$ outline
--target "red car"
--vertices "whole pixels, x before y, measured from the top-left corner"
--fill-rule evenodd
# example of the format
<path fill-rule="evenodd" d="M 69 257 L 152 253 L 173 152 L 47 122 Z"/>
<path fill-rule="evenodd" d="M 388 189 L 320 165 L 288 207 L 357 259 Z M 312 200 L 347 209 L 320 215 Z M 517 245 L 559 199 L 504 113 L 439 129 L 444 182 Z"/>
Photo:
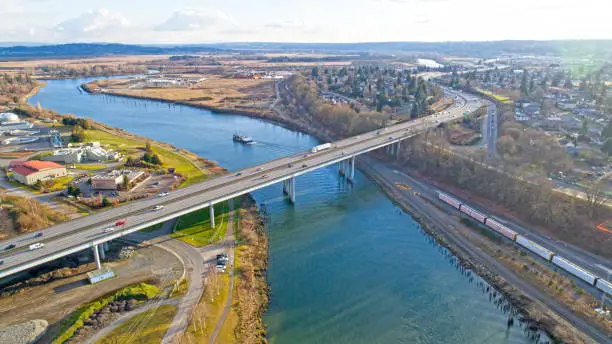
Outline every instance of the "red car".
<path fill-rule="evenodd" d="M 116 222 L 115 226 L 121 226 L 126 224 L 126 219 L 121 219 L 123 220 L 118 220 L 120 221 Z"/>

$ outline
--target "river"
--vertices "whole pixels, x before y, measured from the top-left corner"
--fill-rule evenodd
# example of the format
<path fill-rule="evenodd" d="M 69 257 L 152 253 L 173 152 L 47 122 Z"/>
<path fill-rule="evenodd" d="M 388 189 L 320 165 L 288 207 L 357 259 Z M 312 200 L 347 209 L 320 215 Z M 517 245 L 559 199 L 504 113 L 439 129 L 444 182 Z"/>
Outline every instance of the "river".
<path fill-rule="evenodd" d="M 470 271 L 459 266 L 455 257 L 425 234 L 414 220 L 397 207 L 361 173 L 356 173 L 356 186 L 347 185 L 334 168 L 330 167 L 298 177 L 296 183 L 297 205 L 291 206 L 283 196 L 281 186 L 272 186 L 254 193 L 257 203 L 264 202 L 271 215 L 268 229 L 271 246 L 268 279 L 272 289 L 270 306 L 265 318 L 271 343 L 532 343 L 530 336 L 515 316 L 514 326 L 507 327 L 507 317 L 515 312 L 503 297 Z M 51 80 L 28 102 L 64 113 L 72 113 L 186 149 L 213 160 L 232 171 L 312 147 L 318 143 L 313 137 L 258 120 L 237 115 L 215 114 L 205 110 L 156 102 L 82 93 L 77 86 L 91 79 Z M 249 147 L 233 143 L 230 136 L 237 131 L 252 136 L 258 143 Z"/>

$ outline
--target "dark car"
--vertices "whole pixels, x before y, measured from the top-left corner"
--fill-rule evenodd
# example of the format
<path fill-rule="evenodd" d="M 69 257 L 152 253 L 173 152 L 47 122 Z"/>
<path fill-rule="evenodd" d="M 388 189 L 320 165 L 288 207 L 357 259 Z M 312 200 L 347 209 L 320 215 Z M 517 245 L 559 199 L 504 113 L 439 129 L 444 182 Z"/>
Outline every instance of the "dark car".
<path fill-rule="evenodd" d="M 293 164 L 288 164 L 288 168 L 292 168 L 293 166 Z"/>
<path fill-rule="evenodd" d="M 243 173 L 239 172 L 234 175 L 236 176 L 241 176 L 242 174 Z"/>
<path fill-rule="evenodd" d="M 303 168 L 305 168 L 309 166 L 307 164 L 303 164 L 302 167 Z"/>
<path fill-rule="evenodd" d="M 13 243 L 9 244 L 6 248 L 6 250 L 12 249 L 16 247 L 16 244 Z"/>
<path fill-rule="evenodd" d="M 35 237 L 35 238 L 40 237 L 44 236 L 43 235 L 43 234 L 44 233 L 40 232 L 36 234 Z"/>
<path fill-rule="evenodd" d="M 0 260 L 0 265 L 3 265 L 4 263 L 4 261 L 2 260 Z"/>

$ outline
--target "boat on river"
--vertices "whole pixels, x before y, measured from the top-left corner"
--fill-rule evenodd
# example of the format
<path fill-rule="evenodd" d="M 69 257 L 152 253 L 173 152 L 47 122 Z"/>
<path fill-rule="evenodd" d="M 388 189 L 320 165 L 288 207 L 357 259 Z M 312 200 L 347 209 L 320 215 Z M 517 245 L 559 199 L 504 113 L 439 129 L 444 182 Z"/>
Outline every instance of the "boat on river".
<path fill-rule="evenodd" d="M 255 144 L 255 142 L 251 137 L 237 134 L 236 132 L 233 136 L 233 141 L 236 142 L 244 144 Z"/>

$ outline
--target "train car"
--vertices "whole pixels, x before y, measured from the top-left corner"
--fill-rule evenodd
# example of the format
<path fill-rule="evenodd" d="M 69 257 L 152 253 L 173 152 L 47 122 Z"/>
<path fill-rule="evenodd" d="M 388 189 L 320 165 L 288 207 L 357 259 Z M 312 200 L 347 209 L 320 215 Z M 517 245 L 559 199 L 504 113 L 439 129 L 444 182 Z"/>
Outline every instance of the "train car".
<path fill-rule="evenodd" d="M 441 200 L 457 209 L 459 209 L 461 204 L 459 201 L 452 197 L 446 194 L 442 193 L 438 193 L 439 197 Z"/>
<path fill-rule="evenodd" d="M 554 253 L 551 251 L 537 244 L 521 235 L 517 235 L 516 239 L 516 243 L 523 247 L 540 256 L 548 261 L 550 261 Z"/>
<path fill-rule="evenodd" d="M 598 279 L 596 283 L 596 287 L 600 290 L 609 295 L 612 296 L 612 283 L 600 278 L 601 279 Z"/>
<path fill-rule="evenodd" d="M 495 220 L 490 218 L 487 218 L 485 224 L 486 225 L 505 237 L 513 241 L 515 241 L 518 234 L 514 231 Z"/>
<path fill-rule="evenodd" d="M 598 277 L 589 272 L 582 268 L 561 257 L 555 255 L 552 259 L 552 263 L 557 266 L 577 277 L 591 285 L 594 287 Z"/>
<path fill-rule="evenodd" d="M 468 206 L 464 204 L 462 204 L 460 210 L 462 212 L 468 215 L 473 218 L 479 222 L 484 224 L 486 217 L 485 215 Z"/>

